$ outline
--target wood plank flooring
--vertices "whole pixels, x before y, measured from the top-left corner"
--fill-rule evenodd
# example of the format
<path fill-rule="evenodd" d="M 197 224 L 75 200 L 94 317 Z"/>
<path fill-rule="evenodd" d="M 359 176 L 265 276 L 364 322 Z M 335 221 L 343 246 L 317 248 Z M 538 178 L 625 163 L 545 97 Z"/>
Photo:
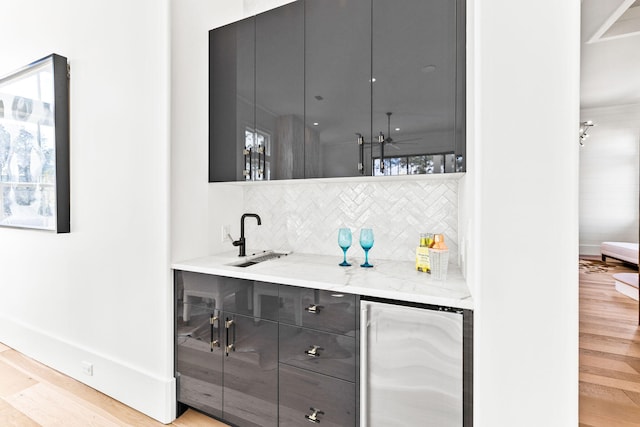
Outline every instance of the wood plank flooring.
<path fill-rule="evenodd" d="M 614 290 L 612 275 L 617 272 L 634 271 L 618 263 L 608 261 L 606 270 L 594 262 L 594 268 L 580 267 L 580 427 L 640 427 L 640 328 L 638 324 L 638 303 Z M 87 386 L 36 362 L 0 343 L 0 426 L 161 426 L 164 425 Z M 190 409 L 170 425 L 182 427 L 218 427 L 226 425 Z"/>
<path fill-rule="evenodd" d="M 634 270 L 620 263 L 609 260 L 605 271 L 595 257 L 591 259 L 593 268 L 586 268 L 583 264 L 580 269 L 580 318 L 579 333 L 580 375 L 579 418 L 581 427 L 640 426 L 640 328 L 638 324 L 638 302 L 618 293 L 614 288 L 613 274 L 620 272 L 633 272 Z"/>
<path fill-rule="evenodd" d="M 75 380 L 45 366 L 0 343 L 0 426 L 15 426 L 19 427 L 46 426 L 82 427 L 91 426 L 101 427 L 116 426 L 162 426 L 165 425 Z M 182 427 L 224 427 L 227 425 L 189 409 L 170 425 Z"/>

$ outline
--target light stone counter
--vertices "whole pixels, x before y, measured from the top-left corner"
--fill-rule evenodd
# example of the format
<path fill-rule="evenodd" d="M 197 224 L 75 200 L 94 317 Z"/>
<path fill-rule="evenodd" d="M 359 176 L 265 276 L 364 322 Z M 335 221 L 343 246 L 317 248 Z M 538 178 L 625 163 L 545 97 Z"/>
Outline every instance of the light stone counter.
<path fill-rule="evenodd" d="M 173 269 L 223 276 L 333 291 L 412 302 L 439 305 L 473 310 L 473 300 L 459 268 L 453 264 L 449 265 L 448 278 L 444 281 L 432 279 L 429 274 L 417 272 L 413 263 L 397 261 L 373 259 L 374 267 L 367 269 L 359 267 L 360 260 L 347 258 L 352 267 L 340 267 L 341 255 L 333 256 L 292 253 L 277 259 L 267 261 L 244 268 L 228 265 L 243 260 L 237 256 L 237 252 L 229 252 L 216 255 L 173 263 Z"/>

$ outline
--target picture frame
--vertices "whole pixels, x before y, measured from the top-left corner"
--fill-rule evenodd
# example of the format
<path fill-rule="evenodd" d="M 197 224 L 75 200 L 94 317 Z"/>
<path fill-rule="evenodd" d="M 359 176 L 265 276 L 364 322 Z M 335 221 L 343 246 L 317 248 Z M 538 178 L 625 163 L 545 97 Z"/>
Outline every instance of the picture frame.
<path fill-rule="evenodd" d="M 69 68 L 67 58 L 52 53 L 0 79 L 0 226 L 43 230 L 61 233 L 70 233 L 70 202 L 69 151 L 70 130 L 69 121 Z"/>

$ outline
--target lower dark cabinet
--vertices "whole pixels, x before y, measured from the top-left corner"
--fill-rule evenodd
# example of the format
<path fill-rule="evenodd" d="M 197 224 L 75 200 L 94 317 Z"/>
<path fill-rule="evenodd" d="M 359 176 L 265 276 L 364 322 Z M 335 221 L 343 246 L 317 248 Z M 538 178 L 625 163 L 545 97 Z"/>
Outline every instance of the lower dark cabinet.
<path fill-rule="evenodd" d="M 177 401 L 240 427 L 269 427 L 278 425 L 278 322 L 220 309 L 224 307 L 244 312 L 251 312 L 254 282 L 243 280 L 185 272 L 176 272 L 176 368 Z M 268 307 L 264 307 L 264 313 L 278 311 Z"/>
<path fill-rule="evenodd" d="M 306 426 L 317 422 L 324 426 L 355 426 L 357 422 L 357 388 L 358 360 L 356 311 L 357 301 L 354 295 L 332 293 L 324 291 L 183 271 L 175 271 L 176 313 L 176 370 L 178 402 L 194 408 L 238 427 Z"/>

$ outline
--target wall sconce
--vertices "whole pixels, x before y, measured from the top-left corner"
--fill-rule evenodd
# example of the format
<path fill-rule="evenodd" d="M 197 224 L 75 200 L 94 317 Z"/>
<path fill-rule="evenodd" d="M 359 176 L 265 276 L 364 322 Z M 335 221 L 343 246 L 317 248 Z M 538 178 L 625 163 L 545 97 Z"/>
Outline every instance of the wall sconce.
<path fill-rule="evenodd" d="M 596 125 L 590 120 L 588 120 L 580 123 L 579 136 L 579 143 L 581 147 L 584 146 L 584 141 L 589 137 L 588 130 L 591 127 Z"/>

